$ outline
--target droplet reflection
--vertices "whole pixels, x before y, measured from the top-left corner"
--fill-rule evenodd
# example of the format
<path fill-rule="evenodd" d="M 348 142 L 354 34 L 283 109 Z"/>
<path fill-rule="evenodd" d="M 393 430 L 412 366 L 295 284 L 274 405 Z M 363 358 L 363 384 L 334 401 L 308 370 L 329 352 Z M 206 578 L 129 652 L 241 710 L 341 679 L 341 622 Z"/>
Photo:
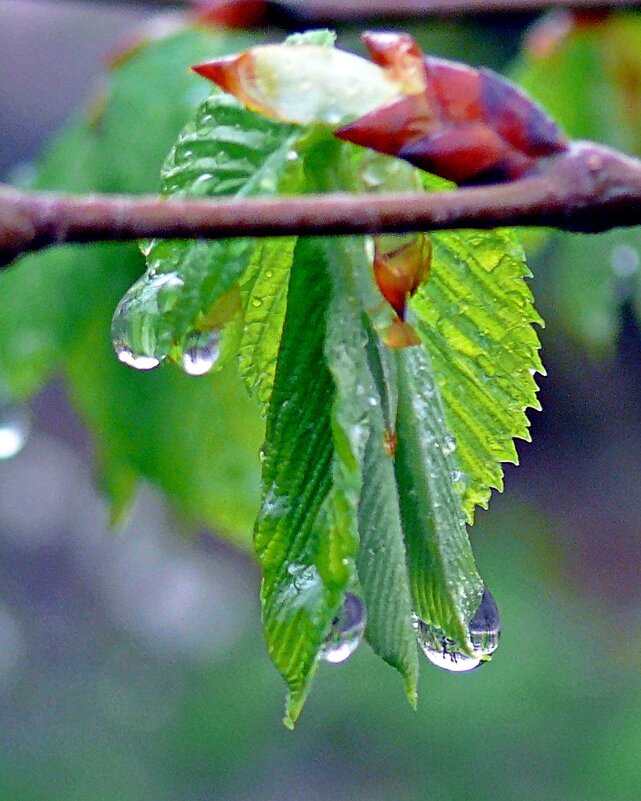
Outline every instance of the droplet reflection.
<path fill-rule="evenodd" d="M 25 408 L 14 404 L 0 404 L 0 460 L 7 460 L 17 455 L 23 448 L 28 438 L 31 426 L 29 414 Z"/>
<path fill-rule="evenodd" d="M 352 655 L 360 644 L 365 630 L 367 618 L 365 604 L 358 596 L 348 592 L 345 596 L 343 606 L 333 621 L 330 632 L 320 652 L 320 658 L 327 662 L 336 664 L 344 661 Z"/>
<path fill-rule="evenodd" d="M 184 372 L 192 376 L 204 375 L 210 372 L 218 360 L 220 353 L 220 333 L 217 329 L 212 331 L 193 331 L 186 339 L 181 362 Z"/>
<path fill-rule="evenodd" d="M 149 370 L 155 368 L 160 364 L 160 360 L 156 357 L 143 355 L 134 354 L 131 349 L 119 342 L 114 341 L 114 348 L 118 359 L 121 363 L 138 370 Z"/>
<path fill-rule="evenodd" d="M 485 587 L 480 605 L 469 625 L 469 642 L 473 655 L 466 654 L 458 643 L 446 637 L 440 629 L 427 623 L 415 615 L 413 620 L 419 643 L 428 660 L 436 666 L 451 672 L 465 672 L 473 670 L 489 660 L 490 656 L 498 647 L 501 630 L 499 611 L 492 595 Z"/>

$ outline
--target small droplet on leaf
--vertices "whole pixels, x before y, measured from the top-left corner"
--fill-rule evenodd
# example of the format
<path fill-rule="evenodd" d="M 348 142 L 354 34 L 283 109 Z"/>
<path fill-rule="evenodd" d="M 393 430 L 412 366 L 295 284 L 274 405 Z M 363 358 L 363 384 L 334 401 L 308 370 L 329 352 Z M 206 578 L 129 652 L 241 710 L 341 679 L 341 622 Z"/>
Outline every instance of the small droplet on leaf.
<path fill-rule="evenodd" d="M 442 446 L 442 451 L 446 454 L 450 454 L 454 452 L 456 448 L 456 442 L 453 436 L 446 436 L 443 441 Z"/>
<path fill-rule="evenodd" d="M 487 662 L 498 647 L 501 629 L 499 612 L 493 597 L 489 590 L 485 587 L 480 605 L 469 625 L 469 644 L 471 655 L 464 652 L 460 644 L 445 636 L 441 629 L 426 622 L 417 616 L 413 618 L 414 625 L 420 646 L 429 661 L 434 665 L 450 672 L 468 672 Z"/>
<path fill-rule="evenodd" d="M 28 438 L 31 426 L 30 416 L 24 407 L 10 403 L 0 403 L 0 461 L 12 458 L 22 450 Z"/>
<path fill-rule="evenodd" d="M 359 597 L 349 591 L 345 596 L 343 606 L 332 622 L 331 630 L 324 643 L 319 654 L 320 658 L 327 662 L 336 664 L 344 661 L 352 655 L 360 644 L 365 630 L 367 617 L 365 605 Z"/>
<path fill-rule="evenodd" d="M 209 373 L 215 365 L 220 355 L 220 333 L 217 329 L 212 331 L 193 331 L 186 338 L 181 361 L 181 365 L 185 373 L 192 376 L 200 376 Z"/>

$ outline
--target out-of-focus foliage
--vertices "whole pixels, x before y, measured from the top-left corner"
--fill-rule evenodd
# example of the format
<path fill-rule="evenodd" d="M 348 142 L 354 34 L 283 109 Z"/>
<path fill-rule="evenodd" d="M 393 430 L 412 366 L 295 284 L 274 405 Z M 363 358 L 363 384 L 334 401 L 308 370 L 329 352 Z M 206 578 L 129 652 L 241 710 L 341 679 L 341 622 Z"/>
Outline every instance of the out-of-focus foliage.
<path fill-rule="evenodd" d="M 526 39 L 524 50 L 512 72 L 513 78 L 546 108 L 572 138 L 594 140 L 635 155 L 641 155 L 641 17 L 632 13 L 573 17 L 566 12 L 556 12 L 540 21 Z M 543 244 L 538 240 L 539 257 L 535 265 L 541 300 L 541 311 L 550 326 L 563 330 L 593 357 L 612 352 L 619 332 L 619 311 L 622 303 L 628 301 L 640 309 L 641 286 L 639 267 L 641 238 L 638 228 L 587 237 L 556 232 Z"/>
<path fill-rule="evenodd" d="M 116 362 L 110 344 L 109 321 L 124 290 L 144 269 L 144 259 L 133 246 L 68 247 L 28 257 L 0 277 L 0 380 L 7 393 L 27 398 L 57 371 L 62 371 L 73 399 L 97 437 L 97 448 L 106 487 L 113 497 L 115 517 L 125 508 L 140 476 L 156 482 L 192 516 L 222 530 L 246 547 L 258 500 L 258 450 L 263 430 L 256 411 L 236 377 L 228 372 L 191 381 L 170 371 L 144 376 Z M 35 187 L 74 191 L 154 192 L 159 188 L 159 171 L 169 149 L 196 105 L 208 92 L 188 68 L 195 59 L 240 48 L 257 39 L 188 29 L 167 38 L 140 44 L 110 72 L 100 95 L 56 140 L 38 168 Z"/>

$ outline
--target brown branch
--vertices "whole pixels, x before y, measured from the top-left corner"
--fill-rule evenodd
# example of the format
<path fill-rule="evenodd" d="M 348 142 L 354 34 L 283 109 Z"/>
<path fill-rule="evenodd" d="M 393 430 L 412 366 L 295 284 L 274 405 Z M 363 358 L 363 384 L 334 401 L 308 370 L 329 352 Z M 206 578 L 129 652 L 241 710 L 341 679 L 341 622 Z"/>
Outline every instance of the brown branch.
<path fill-rule="evenodd" d="M 575 143 L 568 152 L 549 162 L 544 172 L 510 183 L 429 194 L 393 195 L 333 195 L 269 199 L 171 200 L 157 197 L 105 195 L 73 196 L 42 192 L 27 192 L 8 187 L 0 188 L 0 267 L 22 253 L 61 243 L 134 240 L 147 237 L 216 238 L 243 236 L 337 235 L 463 228 L 488 228 L 519 225 L 556 227 L 572 231 L 597 232 L 617 227 L 641 224 L 641 162 L 605 147 L 587 142 Z"/>
<path fill-rule="evenodd" d="M 551 8 L 566 8 L 580 10 L 602 10 L 614 8 L 632 8 L 641 6 L 641 0 L 397 0 L 391 3 L 386 0 L 316 0 L 268 0 L 265 4 L 267 17 L 279 18 L 283 10 L 296 19 L 303 21 L 328 22 L 353 19 L 396 18 L 415 16 L 444 16 L 495 13 L 518 13 L 544 11 Z M 173 0 L 135 0 L 140 5 L 172 7 L 178 4 Z M 198 5 L 198 0 L 186 0 L 186 4 Z M 220 0 L 220 5 L 231 4 L 232 0 Z M 120 3 L 124 0 L 113 0 Z"/>
<path fill-rule="evenodd" d="M 397 0 L 393 4 L 380 0 L 352 0 L 348 4 L 342 0 L 324 0 L 320 2 L 301 3 L 284 0 L 278 4 L 292 11 L 298 11 L 302 18 L 322 22 L 370 17 L 396 18 L 421 15 L 444 16 L 495 13 L 515 13 L 534 12 L 563 7 L 570 9 L 596 11 L 618 8 L 632 8 L 641 5 L 640 0 Z"/>

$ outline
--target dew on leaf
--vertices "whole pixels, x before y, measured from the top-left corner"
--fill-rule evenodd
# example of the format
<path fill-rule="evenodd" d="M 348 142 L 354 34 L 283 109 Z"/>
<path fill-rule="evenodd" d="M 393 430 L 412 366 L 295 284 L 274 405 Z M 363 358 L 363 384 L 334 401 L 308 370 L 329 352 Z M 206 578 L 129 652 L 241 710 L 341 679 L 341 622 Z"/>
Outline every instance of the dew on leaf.
<path fill-rule="evenodd" d="M 434 665 L 450 672 L 468 672 L 487 662 L 498 646 L 501 632 L 499 612 L 493 597 L 489 590 L 485 587 L 480 605 L 469 625 L 469 646 L 472 653 L 467 655 L 462 649 L 460 644 L 445 636 L 441 629 L 426 622 L 415 615 L 413 621 L 419 644 L 428 660 Z"/>
<path fill-rule="evenodd" d="M 448 435 L 444 439 L 442 445 L 442 450 L 444 454 L 449 454 L 453 453 L 456 449 L 456 442 L 454 437 Z"/>
<path fill-rule="evenodd" d="M 194 330 L 188 335 L 184 343 L 181 365 L 185 373 L 192 376 L 200 376 L 209 373 L 215 365 L 220 355 L 220 332 L 216 330 L 203 332 Z"/>
<path fill-rule="evenodd" d="M 28 438 L 31 426 L 29 414 L 24 407 L 11 403 L 0 403 L 0 461 L 9 459 L 17 455 L 23 448 Z"/>
<path fill-rule="evenodd" d="M 365 630 L 367 617 L 365 605 L 361 599 L 353 593 L 347 592 L 342 607 L 332 622 L 331 629 L 319 653 L 320 658 L 327 662 L 336 664 L 344 661 L 350 657 L 358 647 L 362 639 Z"/>

